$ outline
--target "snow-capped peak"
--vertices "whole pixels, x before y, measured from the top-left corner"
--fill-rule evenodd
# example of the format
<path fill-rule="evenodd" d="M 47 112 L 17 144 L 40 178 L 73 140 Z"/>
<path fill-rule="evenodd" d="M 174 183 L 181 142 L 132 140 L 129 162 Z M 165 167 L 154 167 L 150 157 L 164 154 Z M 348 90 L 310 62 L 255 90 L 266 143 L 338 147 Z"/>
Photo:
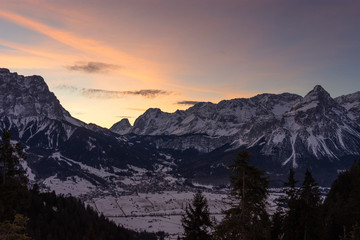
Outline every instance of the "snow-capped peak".
<path fill-rule="evenodd" d="M 13 118 L 26 118 L 31 117 L 36 118 L 43 117 L 56 120 L 67 121 L 74 125 L 79 126 L 84 124 L 80 121 L 73 118 L 61 105 L 59 101 L 53 93 L 49 91 L 48 87 L 44 80 L 41 76 L 23 76 L 16 73 L 11 73 L 8 69 L 2 68 L 0 70 L 0 115 L 4 115 Z"/>
<path fill-rule="evenodd" d="M 299 112 L 316 111 L 313 113 L 317 113 L 329 110 L 333 108 L 337 108 L 340 109 L 341 107 L 340 105 L 336 103 L 336 102 L 324 88 L 319 85 L 317 85 L 300 101 L 293 106 L 290 112 L 291 113 Z"/>
<path fill-rule="evenodd" d="M 308 93 L 303 99 L 303 103 L 314 101 L 318 101 L 330 103 L 334 103 L 334 101 L 331 97 L 329 93 L 321 86 L 320 85 L 316 85 L 313 89 L 313 90 Z"/>
<path fill-rule="evenodd" d="M 216 104 L 208 102 L 199 103 L 184 111 L 177 111 L 173 113 L 166 113 L 158 109 L 150 109 L 136 120 L 130 132 L 141 135 L 168 135 L 183 136 L 198 134 L 202 134 L 209 137 L 205 140 L 195 141 L 190 137 L 187 143 L 184 136 L 182 142 L 174 141 L 173 147 L 177 149 L 194 148 L 205 152 L 213 150 L 227 143 L 232 145 L 232 150 L 241 147 L 252 147 L 261 145 L 261 153 L 273 156 L 275 151 L 279 154 L 276 158 L 286 164 L 291 162 L 293 167 L 298 166 L 300 160 L 306 156 L 317 158 L 327 157 L 331 159 L 337 159 L 340 155 L 353 154 L 360 151 L 353 146 L 358 146 L 360 139 L 359 125 L 352 119 L 360 119 L 360 98 L 356 96 L 344 97 L 335 101 L 322 86 L 317 85 L 304 97 L 294 94 L 287 93 L 279 94 L 260 94 L 251 98 L 241 98 L 229 100 L 224 100 Z M 171 147 L 171 143 L 166 142 L 166 147 Z M 351 118 L 348 109 L 352 109 Z M 345 108 L 342 103 L 348 104 Z M 358 109 L 350 106 L 359 106 Z"/>
<path fill-rule="evenodd" d="M 132 126 L 127 118 L 125 118 L 120 121 L 114 124 L 110 129 L 112 131 L 116 133 L 121 134 L 121 135 L 126 134 L 130 132 Z"/>

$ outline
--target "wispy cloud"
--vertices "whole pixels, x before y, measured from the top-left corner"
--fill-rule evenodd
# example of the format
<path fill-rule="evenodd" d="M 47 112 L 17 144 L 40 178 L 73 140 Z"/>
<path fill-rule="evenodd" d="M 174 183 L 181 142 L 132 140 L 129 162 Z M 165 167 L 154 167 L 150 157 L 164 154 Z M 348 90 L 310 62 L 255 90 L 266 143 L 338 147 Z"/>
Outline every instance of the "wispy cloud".
<path fill-rule="evenodd" d="M 130 118 L 135 118 L 132 116 L 123 116 L 119 115 L 121 116 L 114 116 L 117 118 L 125 118 L 129 119 Z"/>
<path fill-rule="evenodd" d="M 148 98 L 153 98 L 164 95 L 169 95 L 173 92 L 157 89 L 147 89 L 132 91 L 113 91 L 101 89 L 85 88 L 78 88 L 74 86 L 70 85 L 60 85 L 55 88 L 67 90 L 74 92 L 78 92 L 84 96 L 91 98 L 100 98 L 104 99 L 117 98 L 122 98 L 126 96 L 140 96 Z"/>
<path fill-rule="evenodd" d="M 68 66 L 66 66 L 66 69 L 72 71 L 80 71 L 88 73 L 102 73 L 111 71 L 119 69 L 121 67 L 117 65 L 99 62 L 77 62 L 76 64 Z"/>
<path fill-rule="evenodd" d="M 58 42 L 66 45 L 81 53 L 86 53 L 86 55 L 93 58 L 97 57 L 99 59 L 111 59 L 111 61 L 121 61 L 125 65 L 131 67 L 124 68 L 121 74 L 146 82 L 159 82 L 166 78 L 160 69 L 164 69 L 164 65 L 144 58 L 129 54 L 103 42 L 90 37 L 84 37 L 68 30 L 51 26 L 21 15 L 4 9 L 0 9 L 0 18 L 1 18 L 42 34 Z"/>
<path fill-rule="evenodd" d="M 133 91 L 112 91 L 100 89 L 88 89 L 84 88 L 80 90 L 83 95 L 92 98 L 121 98 L 125 96 L 131 95 L 140 96 L 148 98 L 152 98 L 163 95 L 168 95 L 171 93 L 166 91 L 157 89 L 149 89 Z"/>
<path fill-rule="evenodd" d="M 80 91 L 80 89 L 76 87 L 75 86 L 62 84 L 63 85 L 58 85 L 54 87 L 57 89 L 66 90 L 76 92 L 76 91 Z"/>
<path fill-rule="evenodd" d="M 200 103 L 200 101 L 181 101 L 177 102 L 177 104 L 184 105 L 194 105 L 198 103 Z"/>

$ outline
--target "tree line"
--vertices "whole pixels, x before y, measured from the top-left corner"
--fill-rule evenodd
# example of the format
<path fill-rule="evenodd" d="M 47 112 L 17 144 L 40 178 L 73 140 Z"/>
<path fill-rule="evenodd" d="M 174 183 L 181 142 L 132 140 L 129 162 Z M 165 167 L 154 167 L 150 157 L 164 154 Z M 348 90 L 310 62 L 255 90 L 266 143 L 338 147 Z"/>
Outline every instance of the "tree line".
<path fill-rule="evenodd" d="M 0 144 L 0 240 L 96 240 L 100 239 L 109 240 L 130 240 L 134 239 L 153 240 L 158 239 L 159 235 L 163 237 L 163 233 L 156 234 L 144 232 L 140 233 L 128 230 L 115 224 L 96 212 L 88 206 L 87 207 L 79 200 L 73 197 L 67 197 L 60 195 L 56 195 L 55 192 L 44 193 L 40 193 L 37 185 L 33 185 L 32 189 L 28 189 L 25 173 L 21 166 L 20 161 L 25 160 L 25 155 L 19 143 L 14 145 L 11 141 L 11 132 L 3 129 L 2 136 L 2 140 Z"/>
<path fill-rule="evenodd" d="M 327 240 L 360 240 L 360 161 L 355 161 L 352 167 L 344 172 L 340 173 L 332 185 L 327 197 L 322 202 L 319 187 L 311 172 L 307 169 L 302 183 L 298 186 L 294 170 L 290 168 L 288 178 L 284 184 L 283 195 L 278 201 L 276 211 L 271 215 L 266 211 L 269 181 L 264 172 L 251 164 L 251 159 L 248 152 L 244 151 L 238 154 L 229 167 L 232 174 L 230 179 L 231 187 L 232 206 L 224 212 L 224 219 L 218 223 L 214 219 L 210 219 L 210 215 L 207 200 L 199 190 L 195 195 L 192 203 L 187 206 L 182 222 L 184 233 L 182 239 L 187 240 L 296 240 L 322 239 Z"/>

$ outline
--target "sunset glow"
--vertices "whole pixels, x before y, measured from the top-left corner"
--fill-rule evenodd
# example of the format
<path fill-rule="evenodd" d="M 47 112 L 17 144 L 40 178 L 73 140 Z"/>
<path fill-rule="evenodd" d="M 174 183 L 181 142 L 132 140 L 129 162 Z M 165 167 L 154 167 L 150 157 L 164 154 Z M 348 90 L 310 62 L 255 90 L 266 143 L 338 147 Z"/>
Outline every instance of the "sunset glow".
<path fill-rule="evenodd" d="M 156 0 L 98 0 L 80 1 L 62 0 L 58 1 L 46 0 L 0 0 L 0 66 L 23 75 L 41 75 L 64 107 L 75 117 L 83 121 L 108 127 L 125 117 L 132 122 L 147 109 L 156 107 L 168 112 L 184 109 L 199 101 L 217 102 L 224 99 L 250 97 L 263 92 L 273 93 L 290 92 L 304 95 L 319 83 L 334 97 L 360 90 L 360 30 L 360 3 L 356 1 L 286 1 L 188 0 L 178 1 Z"/>

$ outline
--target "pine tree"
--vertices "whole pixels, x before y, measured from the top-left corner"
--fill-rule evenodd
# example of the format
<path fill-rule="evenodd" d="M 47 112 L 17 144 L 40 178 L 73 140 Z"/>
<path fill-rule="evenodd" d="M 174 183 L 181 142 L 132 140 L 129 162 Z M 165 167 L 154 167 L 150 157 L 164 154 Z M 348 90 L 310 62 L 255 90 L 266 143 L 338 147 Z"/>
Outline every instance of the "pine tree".
<path fill-rule="evenodd" d="M 287 205 L 288 209 L 285 216 L 284 223 L 284 239 L 289 240 L 321 239 L 320 208 L 321 205 L 319 188 L 310 171 L 307 168 L 305 175 L 304 180 L 300 188 L 296 190 L 295 186 L 296 182 L 294 178 L 294 172 L 290 170 L 288 181 L 285 185 L 287 198 L 285 202 Z"/>
<path fill-rule="evenodd" d="M 356 222 L 352 229 L 352 230 L 349 235 L 350 236 L 340 236 L 339 240 L 359 240 L 360 238 L 360 225 Z"/>
<path fill-rule="evenodd" d="M 288 206 L 286 207 L 291 207 L 288 205 L 291 205 L 293 201 L 295 201 L 297 198 L 297 192 L 296 185 L 298 181 L 296 180 L 295 179 L 295 173 L 293 169 L 292 168 L 289 170 L 289 174 L 287 182 L 284 183 L 285 191 L 287 197 L 285 201 L 282 201 Z"/>
<path fill-rule="evenodd" d="M 289 169 L 289 175 L 287 180 L 288 181 L 284 183 L 284 191 L 286 196 L 279 201 L 285 206 L 286 210 L 283 222 L 284 224 L 283 228 L 284 234 L 284 239 L 293 240 L 291 239 L 296 239 L 297 235 L 297 233 L 293 230 L 296 229 L 298 225 L 299 211 L 299 195 L 297 187 L 296 189 L 297 180 L 295 180 L 295 173 L 293 169 Z"/>
<path fill-rule="evenodd" d="M 0 156 L 1 176 L 1 180 L 2 184 L 5 184 L 7 179 L 12 178 L 16 178 L 20 183 L 25 184 L 28 178 L 24 177 L 25 172 L 20 165 L 20 161 L 25 159 L 25 155 L 21 146 L 18 142 L 14 147 L 11 143 L 11 134 L 10 130 L 3 129 L 2 134 L 2 140 L 0 146 Z"/>
<path fill-rule="evenodd" d="M 359 240 L 360 238 L 360 224 L 356 222 L 354 226 L 353 227 L 352 231 L 350 233 L 350 240 Z"/>
<path fill-rule="evenodd" d="M 192 204 L 188 205 L 185 210 L 185 214 L 182 219 L 182 225 L 184 229 L 184 240 L 206 240 L 211 239 L 210 229 L 212 228 L 212 223 L 210 217 L 207 200 L 199 190 L 194 196 Z"/>
<path fill-rule="evenodd" d="M 21 159 L 24 159 L 24 155 L 21 148 L 20 144 L 13 145 L 11 142 L 11 132 L 3 129 L 2 136 L 0 147 L 0 221 L 13 221 L 16 214 L 23 211 L 29 204 L 29 196 L 26 185 L 27 179 L 24 175 L 21 165 L 19 164 Z"/>
<path fill-rule="evenodd" d="M 322 211 L 324 215 L 323 219 L 324 227 L 324 239 L 335 240 L 339 239 L 339 236 L 342 236 L 342 239 L 349 239 L 352 234 L 359 233 L 360 227 L 356 228 L 356 223 L 360 221 L 360 180 L 360 161 L 356 161 L 350 169 L 341 173 L 332 185 L 327 197 L 324 202 Z M 350 234 L 351 230 L 353 233 Z"/>
<path fill-rule="evenodd" d="M 320 192 L 318 186 L 316 182 L 312 176 L 311 172 L 307 169 L 305 175 L 304 181 L 301 186 L 299 196 L 299 200 L 300 214 L 301 216 L 298 223 L 299 233 L 303 232 L 301 239 L 307 240 L 308 239 L 320 239 L 321 226 L 320 223 L 320 204 L 321 206 Z"/>
<path fill-rule="evenodd" d="M 215 234 L 217 239 L 256 240 L 269 239 L 270 235 L 269 217 L 266 211 L 266 201 L 268 194 L 268 181 L 264 172 L 251 164 L 250 156 L 248 152 L 245 151 L 238 153 L 237 157 L 229 167 L 233 175 L 231 176 L 230 180 L 232 185 L 232 189 L 231 193 L 236 202 L 229 210 L 225 211 L 225 216 L 222 222 L 217 226 Z"/>
<path fill-rule="evenodd" d="M 283 209 L 279 204 L 278 206 L 275 213 L 273 214 L 271 224 L 271 239 L 274 240 L 279 240 L 283 239 L 284 235 L 284 231 L 283 227 L 284 223 L 284 214 Z"/>
<path fill-rule="evenodd" d="M 20 214 L 16 214 L 13 221 L 11 222 L 7 220 L 7 221 L 0 222 L 0 239 L 13 240 L 29 240 L 31 239 L 28 235 L 26 231 L 26 227 L 29 220 L 28 218 Z"/>

